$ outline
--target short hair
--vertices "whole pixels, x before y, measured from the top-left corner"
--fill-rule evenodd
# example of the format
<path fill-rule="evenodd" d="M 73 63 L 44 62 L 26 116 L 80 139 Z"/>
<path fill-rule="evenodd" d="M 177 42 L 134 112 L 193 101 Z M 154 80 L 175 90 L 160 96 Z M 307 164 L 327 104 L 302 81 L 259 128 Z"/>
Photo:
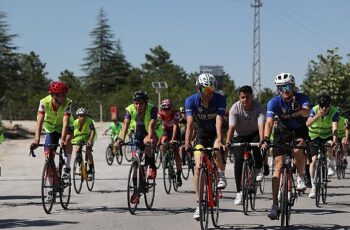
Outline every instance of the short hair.
<path fill-rule="evenodd" d="M 239 88 L 239 95 L 242 91 L 242 93 L 248 93 L 253 94 L 253 92 L 252 87 L 248 85 L 245 85 Z"/>

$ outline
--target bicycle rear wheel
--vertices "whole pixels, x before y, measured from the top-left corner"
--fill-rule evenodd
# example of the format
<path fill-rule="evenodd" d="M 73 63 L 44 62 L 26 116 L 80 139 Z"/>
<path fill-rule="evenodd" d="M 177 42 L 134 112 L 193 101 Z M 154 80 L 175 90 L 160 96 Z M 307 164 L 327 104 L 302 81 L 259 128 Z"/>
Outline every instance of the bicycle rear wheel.
<path fill-rule="evenodd" d="M 242 195 L 243 211 L 245 215 L 248 215 L 248 205 L 249 199 L 248 200 L 249 191 L 249 187 L 248 189 L 249 184 L 248 179 L 249 181 L 249 170 L 248 166 L 246 162 L 243 163 L 242 172 L 242 177 L 241 181 L 242 187 Z"/>
<path fill-rule="evenodd" d="M 233 163 L 234 163 L 234 154 L 232 150 L 229 150 L 229 154 L 228 152 L 230 162 Z"/>
<path fill-rule="evenodd" d="M 163 160 L 163 155 L 160 151 L 159 148 L 155 148 L 154 150 L 155 164 L 157 169 L 159 169 L 162 164 Z"/>
<path fill-rule="evenodd" d="M 95 172 L 94 172 L 89 175 L 88 173 L 88 176 L 86 180 L 86 184 L 89 191 L 92 191 L 94 186 L 95 178 Z M 90 165 L 88 163 L 86 169 L 86 170 L 91 171 Z"/>
<path fill-rule="evenodd" d="M 211 212 L 212 222 L 214 226 L 214 227 L 218 227 L 219 216 L 220 200 L 220 192 L 218 188 L 217 187 L 217 175 L 213 173 L 212 178 L 213 197 L 214 203 L 215 201 L 214 207 L 211 207 Z"/>
<path fill-rule="evenodd" d="M 149 179 L 147 174 L 145 172 L 146 176 L 146 183 L 145 181 L 146 190 L 144 194 L 145 199 L 145 203 L 148 210 L 151 210 L 154 202 L 155 194 L 155 190 L 156 184 L 155 179 Z M 147 171 L 148 173 L 148 170 Z M 170 185 L 171 187 L 171 184 Z"/>
<path fill-rule="evenodd" d="M 112 151 L 112 147 L 113 146 L 109 145 L 108 146 L 106 149 L 105 155 L 107 164 L 110 165 L 112 165 L 114 160 L 114 157 Z"/>
<path fill-rule="evenodd" d="M 265 176 L 263 176 L 261 181 L 258 182 L 260 193 L 263 194 L 264 193 L 265 181 Z"/>
<path fill-rule="evenodd" d="M 342 163 L 343 159 L 341 158 L 343 158 L 342 154 L 340 150 L 339 150 L 337 151 L 336 152 L 336 157 L 335 155 L 336 161 L 336 172 L 337 178 L 338 180 L 342 179 Z"/>
<path fill-rule="evenodd" d="M 133 215 L 135 214 L 139 201 L 139 196 L 138 185 L 140 184 L 139 169 L 137 161 L 134 161 L 131 165 L 128 176 L 127 195 L 127 200 L 129 212 Z M 133 200 L 130 199 L 133 198 Z M 135 197 L 136 195 L 136 199 Z"/>
<path fill-rule="evenodd" d="M 124 153 L 125 159 L 128 161 L 126 162 L 131 162 L 132 158 L 131 146 L 129 145 L 123 145 L 122 148 L 123 149 L 122 152 Z"/>
<path fill-rule="evenodd" d="M 208 207 L 208 174 L 206 170 L 207 169 L 202 168 L 200 169 L 199 182 L 199 202 L 200 218 L 199 222 L 200 222 L 201 229 L 208 229 L 208 220 L 209 216 Z"/>
<path fill-rule="evenodd" d="M 56 194 L 55 195 L 54 186 L 54 178 L 53 174 L 55 173 L 56 167 L 48 160 L 47 160 L 44 165 L 42 176 L 41 191 L 42 203 L 45 213 L 50 214 L 52 209 Z"/>
<path fill-rule="evenodd" d="M 116 153 L 116 159 L 118 164 L 120 165 L 122 163 L 123 159 L 123 153 L 122 148 L 119 148 Z"/>
<path fill-rule="evenodd" d="M 70 203 L 71 189 L 71 178 L 70 176 L 67 178 L 61 178 L 60 198 L 60 202 L 63 209 L 68 209 L 69 201 Z M 62 173 L 61 171 L 61 175 L 63 175 L 63 172 Z M 63 167 L 62 166 L 62 171 L 63 171 Z"/>
<path fill-rule="evenodd" d="M 73 182 L 74 188 L 77 194 L 79 194 L 81 192 L 83 180 L 82 173 L 81 165 L 81 161 L 82 161 L 80 156 L 76 156 L 74 161 L 73 170 Z"/>

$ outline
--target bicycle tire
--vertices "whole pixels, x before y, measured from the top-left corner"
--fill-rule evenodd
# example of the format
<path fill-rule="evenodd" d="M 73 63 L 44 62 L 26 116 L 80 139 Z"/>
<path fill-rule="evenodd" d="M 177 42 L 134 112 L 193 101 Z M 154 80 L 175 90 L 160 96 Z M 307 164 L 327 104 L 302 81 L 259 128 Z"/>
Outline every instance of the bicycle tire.
<path fill-rule="evenodd" d="M 81 171 L 81 161 L 79 160 L 79 156 L 76 156 L 74 161 L 73 168 L 73 183 L 75 192 L 78 194 L 81 192 L 83 181 L 83 179 Z M 76 172 L 79 171 L 76 169 L 80 168 L 80 173 Z"/>
<path fill-rule="evenodd" d="M 94 174 L 93 172 L 89 178 L 89 174 L 88 177 L 86 179 L 86 184 L 89 191 L 92 191 L 94 187 L 95 179 L 95 171 Z M 86 169 L 87 171 L 91 170 L 90 166 L 88 163 Z"/>
<path fill-rule="evenodd" d="M 123 145 L 122 147 L 123 149 L 123 153 L 125 158 L 127 162 L 131 162 L 133 157 L 132 156 L 131 146 L 129 145 Z"/>
<path fill-rule="evenodd" d="M 191 162 L 190 156 L 185 153 L 186 154 L 183 154 L 184 159 L 185 157 L 184 162 L 186 162 L 186 165 L 182 165 L 182 171 L 181 173 L 184 180 L 187 180 L 189 177 L 190 172 L 191 168 L 191 165 L 189 164 L 193 164 Z"/>
<path fill-rule="evenodd" d="M 199 202 L 200 217 L 199 219 L 201 230 L 208 229 L 208 220 L 209 216 L 208 207 L 208 174 L 206 170 L 207 169 L 202 168 L 200 169 L 199 180 Z"/>
<path fill-rule="evenodd" d="M 168 194 L 170 194 L 171 188 L 172 179 L 171 178 L 170 163 L 168 159 L 167 161 L 167 156 L 166 156 L 164 161 L 163 174 L 163 181 L 165 192 Z M 166 154 L 168 154 L 167 152 Z"/>
<path fill-rule="evenodd" d="M 147 177 L 149 176 L 146 174 L 146 192 L 144 194 L 145 203 L 148 210 L 150 210 L 152 209 L 155 197 L 155 190 L 156 184 L 155 179 L 151 179 Z M 148 173 L 148 170 L 147 171 Z"/>
<path fill-rule="evenodd" d="M 316 207 L 320 207 L 321 188 L 321 170 L 320 159 L 317 159 L 316 163 L 315 178 L 315 203 Z"/>
<path fill-rule="evenodd" d="M 123 160 L 123 153 L 122 148 L 119 148 L 116 153 L 116 160 L 119 165 L 121 165 Z"/>
<path fill-rule="evenodd" d="M 249 190 L 248 185 L 249 185 L 248 181 L 249 171 L 248 166 L 246 162 L 243 163 L 242 172 L 242 177 L 241 181 L 242 187 L 242 197 L 243 211 L 245 215 L 248 215 L 248 203 L 249 201 L 248 196 Z"/>
<path fill-rule="evenodd" d="M 157 169 L 159 169 L 162 164 L 163 160 L 163 154 L 161 153 L 159 148 L 156 148 L 152 151 L 154 151 L 155 163 Z"/>
<path fill-rule="evenodd" d="M 265 183 L 265 176 L 263 176 L 261 181 L 258 182 L 260 193 L 263 194 L 264 193 Z"/>
<path fill-rule="evenodd" d="M 54 180 L 52 175 L 56 169 L 56 168 L 52 163 L 50 160 L 46 160 L 43 170 L 42 174 L 41 193 L 42 203 L 45 213 L 50 214 L 52 210 L 56 194 L 55 193 L 53 183 L 54 185 Z M 52 195 L 51 200 L 48 199 L 49 195 L 50 192 Z M 50 185 L 49 177 L 50 177 L 52 176 L 51 182 L 52 184 Z"/>
<path fill-rule="evenodd" d="M 60 184 L 61 189 L 60 190 L 60 202 L 63 209 L 67 210 L 69 205 L 71 193 L 71 177 L 67 177 L 69 178 L 61 178 L 60 181 L 61 181 Z M 63 173 L 63 172 L 61 172 L 61 176 Z M 62 171 L 63 171 L 63 167 L 62 166 Z"/>
<path fill-rule="evenodd" d="M 234 163 L 234 154 L 232 150 L 230 148 L 229 152 L 228 156 L 229 154 L 229 159 L 231 163 Z"/>
<path fill-rule="evenodd" d="M 322 200 L 323 204 L 326 204 L 327 197 L 328 183 L 328 168 L 326 162 L 324 162 L 322 169 L 323 178 L 322 195 Z"/>
<path fill-rule="evenodd" d="M 255 205 L 257 189 L 257 183 L 255 178 L 256 177 L 251 175 L 255 175 L 255 169 L 251 169 L 249 181 L 250 181 L 250 186 L 249 184 L 250 189 L 249 193 L 250 205 L 252 210 L 255 210 Z"/>
<path fill-rule="evenodd" d="M 342 163 L 342 157 L 343 159 L 341 152 L 340 154 L 340 150 L 339 150 L 337 151 L 336 152 L 336 157 L 335 155 L 336 163 L 336 171 L 337 179 L 340 180 L 342 179 L 342 166 L 341 161 Z"/>
<path fill-rule="evenodd" d="M 280 210 L 281 224 L 280 222 L 281 227 L 287 226 L 288 206 L 288 186 L 287 173 L 287 169 L 284 169 L 282 176 L 282 185 L 280 191 Z"/>
<path fill-rule="evenodd" d="M 112 151 L 112 147 L 113 146 L 109 145 L 108 146 L 106 149 L 105 155 L 106 161 L 108 165 L 112 165 L 114 160 L 114 157 Z"/>
<path fill-rule="evenodd" d="M 217 187 L 217 181 L 218 183 L 217 175 L 218 174 L 214 173 L 212 175 L 212 181 L 213 195 L 213 199 L 215 203 L 214 207 L 211 207 L 211 212 L 212 222 L 214 227 L 219 227 L 218 223 L 219 219 L 220 203 L 220 197 L 219 199 L 220 194 L 219 194 L 220 192 L 218 188 Z"/>
<path fill-rule="evenodd" d="M 131 202 L 131 198 L 133 194 L 137 194 L 135 195 L 139 196 L 138 185 L 140 184 L 140 180 L 139 169 L 137 161 L 134 161 L 131 165 L 129 171 L 128 177 L 127 194 L 127 198 L 128 208 L 129 212 L 133 215 L 135 215 L 139 201 L 139 199 L 133 205 Z"/>
<path fill-rule="evenodd" d="M 171 159 L 171 168 L 172 182 L 174 190 L 175 191 L 177 192 L 178 190 L 177 182 L 176 178 L 177 176 L 176 172 L 174 168 L 175 164 L 174 159 Z"/>

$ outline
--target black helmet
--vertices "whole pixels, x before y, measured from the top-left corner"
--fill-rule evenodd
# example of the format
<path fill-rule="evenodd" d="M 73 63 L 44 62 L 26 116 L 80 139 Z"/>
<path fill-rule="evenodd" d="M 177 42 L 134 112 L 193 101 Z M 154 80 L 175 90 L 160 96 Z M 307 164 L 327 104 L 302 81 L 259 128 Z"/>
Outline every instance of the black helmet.
<path fill-rule="evenodd" d="M 141 91 L 136 91 L 133 95 L 133 100 L 136 101 L 146 101 L 148 100 L 148 96 L 147 92 L 143 91 L 139 90 Z"/>
<path fill-rule="evenodd" d="M 328 95 L 323 94 L 323 95 L 318 96 L 318 104 L 322 107 L 324 106 L 329 107 L 331 103 L 331 101 L 332 101 L 330 96 Z"/>

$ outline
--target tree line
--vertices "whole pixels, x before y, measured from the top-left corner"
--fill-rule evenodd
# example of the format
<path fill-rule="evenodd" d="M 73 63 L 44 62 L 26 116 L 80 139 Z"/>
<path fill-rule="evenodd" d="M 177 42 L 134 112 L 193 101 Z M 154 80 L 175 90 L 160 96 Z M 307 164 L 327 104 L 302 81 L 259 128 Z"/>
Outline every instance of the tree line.
<path fill-rule="evenodd" d="M 90 116 L 95 119 L 100 120 L 100 105 L 102 105 L 103 120 L 109 120 L 109 107 L 114 105 L 121 111 L 132 102 L 132 93 L 140 89 L 147 91 L 153 104 L 157 104 L 158 96 L 150 83 L 157 81 L 166 81 L 169 87 L 161 91 L 162 98 L 171 98 L 176 108 L 182 106 L 185 98 L 195 92 L 195 81 L 199 72 L 188 73 L 180 66 L 174 63 L 169 52 L 160 45 L 150 48 L 149 53 L 145 54 L 145 62 L 139 67 L 133 67 L 124 55 L 120 39 L 116 39 L 104 10 L 100 8 L 96 20 L 96 27 L 92 29 L 90 34 L 92 41 L 91 45 L 85 49 L 86 55 L 81 66 L 85 76 L 77 76 L 68 69 L 62 70 L 58 79 L 67 83 L 70 89 L 68 97 L 73 100 L 73 112 L 79 107 L 88 107 Z M 0 113 L 3 119 L 24 120 L 35 120 L 38 108 L 39 100 L 48 94 L 48 87 L 51 80 L 45 70 L 46 65 L 34 51 L 27 53 L 19 53 L 13 39 L 19 35 L 7 33 L 9 25 L 6 20 L 6 13 L 0 11 Z M 335 105 L 339 107 L 341 113 L 349 118 L 350 110 L 346 102 L 350 100 L 349 76 L 350 72 L 350 63 L 343 63 L 343 58 L 337 54 L 337 48 L 327 50 L 326 55 L 318 55 L 316 60 L 309 61 L 306 77 L 299 90 L 310 96 L 311 102 L 315 103 L 318 95 L 322 93 L 330 93 Z M 237 90 L 235 83 L 228 74 L 224 73 L 223 80 L 223 93 L 227 98 L 228 109 L 238 99 Z M 276 93 L 275 89 L 265 88 L 260 95 L 261 101 L 264 105 Z M 121 117 L 123 112 L 119 113 Z"/>

